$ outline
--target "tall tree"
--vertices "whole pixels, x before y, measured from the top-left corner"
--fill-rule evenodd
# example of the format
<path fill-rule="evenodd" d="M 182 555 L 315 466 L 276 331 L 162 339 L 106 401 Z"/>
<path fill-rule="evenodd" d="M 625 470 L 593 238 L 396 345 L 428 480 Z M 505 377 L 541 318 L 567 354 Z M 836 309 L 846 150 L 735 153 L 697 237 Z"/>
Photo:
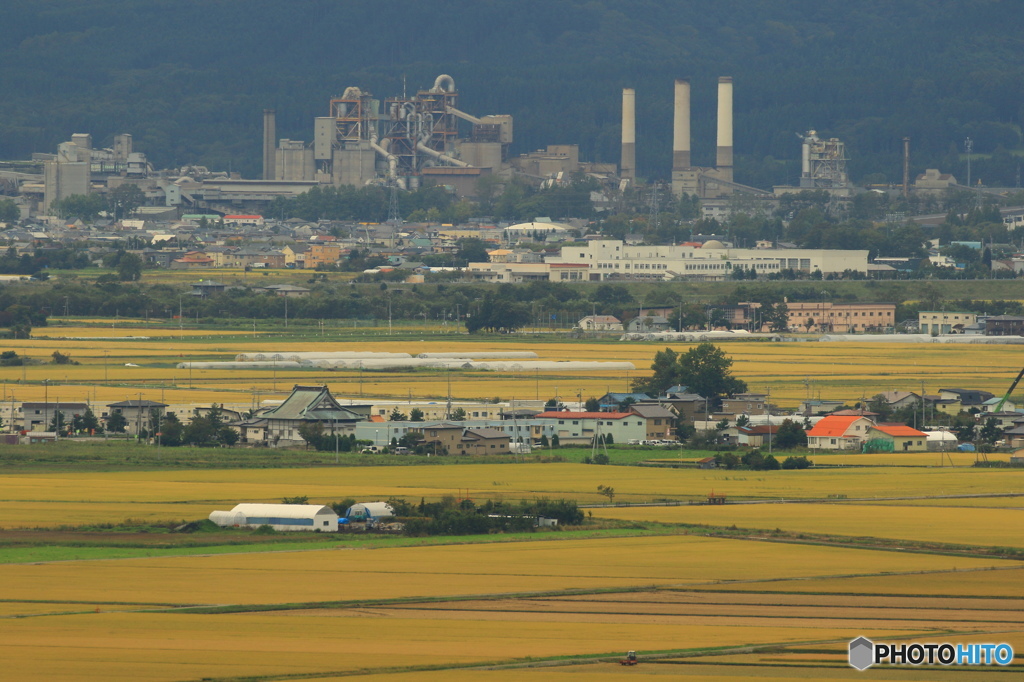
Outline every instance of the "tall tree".
<path fill-rule="evenodd" d="M 719 406 L 722 397 L 744 392 L 747 388 L 746 383 L 731 374 L 732 360 L 726 356 L 724 352 L 712 343 L 704 342 L 690 349 L 684 354 L 680 355 L 669 348 L 657 353 L 651 367 L 654 372 L 652 377 L 634 382 L 634 390 L 645 392 L 651 395 L 658 395 L 675 384 L 687 386 L 691 392 L 704 396 L 714 406 Z"/>

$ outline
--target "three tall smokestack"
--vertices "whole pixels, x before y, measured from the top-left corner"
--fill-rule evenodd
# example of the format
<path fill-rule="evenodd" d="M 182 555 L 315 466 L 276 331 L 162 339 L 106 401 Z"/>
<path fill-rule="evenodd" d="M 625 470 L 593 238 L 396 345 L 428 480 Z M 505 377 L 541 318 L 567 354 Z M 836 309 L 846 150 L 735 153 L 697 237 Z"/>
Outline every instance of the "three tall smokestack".
<path fill-rule="evenodd" d="M 635 150 L 636 129 L 635 122 L 635 90 L 631 88 L 624 88 L 622 92 L 622 117 L 620 178 L 634 180 L 636 171 Z"/>
<path fill-rule="evenodd" d="M 690 84 L 688 80 L 682 79 L 675 80 L 674 103 L 673 140 L 673 170 L 683 170 L 691 167 L 690 91 Z"/>
<path fill-rule="evenodd" d="M 263 142 L 263 180 L 276 180 L 275 160 L 276 152 L 275 145 L 276 131 L 276 111 L 273 109 L 264 109 L 263 114 L 264 119 Z"/>
<path fill-rule="evenodd" d="M 722 180 L 733 182 L 733 82 L 731 77 L 719 77 L 718 96 L 717 144 L 716 167 Z"/>
<path fill-rule="evenodd" d="M 717 142 L 716 155 L 716 177 L 727 182 L 733 183 L 733 78 L 721 76 L 718 87 Z M 673 138 L 673 172 L 692 169 L 691 146 L 691 93 L 689 80 L 676 78 L 674 95 Z M 620 178 L 635 180 L 636 167 L 635 150 L 635 89 L 625 88 L 622 93 L 622 140 Z"/>

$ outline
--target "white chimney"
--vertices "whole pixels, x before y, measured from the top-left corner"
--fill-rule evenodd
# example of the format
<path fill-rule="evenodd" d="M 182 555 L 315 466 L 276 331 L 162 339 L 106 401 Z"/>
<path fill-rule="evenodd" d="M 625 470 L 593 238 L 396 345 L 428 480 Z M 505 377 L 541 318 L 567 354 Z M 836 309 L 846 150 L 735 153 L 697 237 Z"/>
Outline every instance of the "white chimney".
<path fill-rule="evenodd" d="M 678 78 L 675 82 L 673 140 L 673 170 L 679 170 L 691 168 L 690 92 L 690 84 L 688 80 Z"/>
<path fill-rule="evenodd" d="M 720 77 L 719 81 L 718 96 L 717 143 L 717 151 L 716 168 L 718 169 L 720 178 L 729 182 L 733 182 L 733 82 L 731 77 Z"/>
<path fill-rule="evenodd" d="M 622 146 L 621 151 L 620 178 L 635 180 L 635 90 L 631 88 L 624 88 L 622 92 L 622 125 L 621 138 Z"/>

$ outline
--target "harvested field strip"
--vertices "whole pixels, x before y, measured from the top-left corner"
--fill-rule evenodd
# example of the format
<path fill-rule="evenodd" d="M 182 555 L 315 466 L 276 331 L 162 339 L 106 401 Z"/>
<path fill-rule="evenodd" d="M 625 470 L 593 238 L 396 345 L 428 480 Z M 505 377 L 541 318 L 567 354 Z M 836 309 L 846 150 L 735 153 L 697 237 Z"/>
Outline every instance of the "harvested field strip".
<path fill-rule="evenodd" d="M 722 627 L 688 624 L 577 623 L 567 630 L 562 623 L 449 620 L 439 629 L 430 619 L 360 616 L 309 618 L 300 629 L 292 617 L 251 614 L 218 616 L 112 613 L 10 621 L 0 646 L 6 673 L 14 679 L 144 679 L 167 680 L 253 676 L 263 680 L 276 675 L 319 675 L 324 678 L 358 671 L 431 665 L 443 667 L 476 664 L 509 663 L 527 658 L 606 655 L 621 648 L 623 641 L 641 641 L 652 650 L 675 650 L 684 641 L 690 650 L 757 644 L 781 644 L 843 638 L 847 634 L 841 629 Z M 896 630 L 882 629 L 867 632 L 874 637 L 897 636 Z"/>
<path fill-rule="evenodd" d="M 306 495 L 319 503 L 373 494 L 384 500 L 391 494 L 419 501 L 420 496 L 432 499 L 466 489 L 475 500 L 498 496 L 508 499 L 537 496 L 570 497 L 585 502 L 607 501 L 595 489 L 614 478 L 617 501 L 646 502 L 667 499 L 701 498 L 713 490 L 732 498 L 821 499 L 840 494 L 853 498 L 924 496 L 931 494 L 987 494 L 1024 492 L 1024 470 L 968 469 L 901 469 L 898 476 L 886 469 L 848 469 L 760 472 L 622 467 L 612 469 L 568 463 L 547 464 L 501 464 L 459 467 L 429 466 L 396 467 L 388 470 L 383 483 L 380 467 L 321 467 L 313 469 L 191 470 L 140 472 L 91 472 L 79 474 L 0 475 L 0 490 L 5 501 L 102 502 L 177 503 L 194 502 L 225 503 L 233 500 L 276 501 L 285 496 Z M 713 510 L 729 513 L 733 506 Z"/>
<path fill-rule="evenodd" d="M 855 607 L 773 604 L 756 605 L 740 603 L 690 604 L 627 603 L 618 604 L 599 599 L 592 602 L 570 602 L 549 598 L 542 600 L 512 600 L 466 601 L 433 604 L 428 607 L 412 604 L 390 606 L 389 610 L 416 611 L 487 612 L 551 614 L 585 614 L 647 616 L 674 616 L 776 618 L 832 618 L 836 620 L 930 621 L 935 622 L 1024 624 L 1024 613 L 1014 610 L 947 609 L 937 605 L 913 608 Z"/>
<path fill-rule="evenodd" d="M 650 537 L 434 546 L 354 551 L 321 550 L 238 555 L 224 555 L 0 566 L 0 578 L 8 598 L 37 598 L 41 593 L 54 600 L 79 600 L 208 604 L 279 604 L 387 598 L 535 592 L 570 589 L 619 588 L 679 584 L 683 575 L 686 583 L 712 584 L 749 578 L 749 563 L 755 556 L 762 578 L 822 577 L 854 573 L 867 574 L 995 567 L 1014 564 L 1003 560 L 945 557 L 852 549 L 764 543 L 685 536 Z"/>
<path fill-rule="evenodd" d="M 980 571 L 926 572 L 913 576 L 912 580 L 904 574 L 819 578 L 765 581 L 733 582 L 726 587 L 712 585 L 700 588 L 710 591 L 749 591 L 766 594 L 789 593 L 861 595 L 893 595 L 901 597 L 940 597 L 944 599 L 979 598 L 1005 598 L 1018 600 L 1024 598 L 1024 567 L 1014 567 L 1004 570 Z"/>
<path fill-rule="evenodd" d="M 966 508 L 956 510 L 921 507 L 846 504 L 803 504 L 646 507 L 595 510 L 595 516 L 625 520 L 694 524 L 727 527 L 733 526 L 770 531 L 777 528 L 792 533 L 809 533 L 931 542 L 1024 548 L 1024 534 L 1019 531 L 1024 522 L 1024 511 L 1012 509 L 988 509 Z"/>
<path fill-rule="evenodd" d="M 31 601 L 1 601 L 0 606 L 0 618 L 71 614 L 91 612 L 95 613 L 119 611 L 134 611 L 152 609 L 157 605 L 125 604 L 117 604 L 98 602 L 53 602 Z M 158 605 L 159 608 L 164 608 L 169 605 Z"/>
<path fill-rule="evenodd" d="M 537 601 L 574 602 L 578 601 L 593 604 L 613 603 L 618 604 L 699 604 L 706 605 L 723 604 L 727 605 L 845 607 L 888 609 L 941 608 L 948 611 L 975 610 L 990 612 L 1009 611 L 1014 613 L 1024 610 L 1024 599 L 951 598 L 879 596 L 848 594 L 812 594 L 771 592 L 763 593 L 716 591 L 683 591 L 672 587 L 649 591 L 595 593 L 584 595 L 560 595 L 548 597 L 536 597 Z"/>
<path fill-rule="evenodd" d="M 815 616 L 723 614 L 719 615 L 695 613 L 673 614 L 588 613 L 516 611 L 407 610 L 370 609 L 360 615 L 387 618 L 409 617 L 440 621 L 494 621 L 578 624 L 582 623 L 687 625 L 696 622 L 723 627 L 753 627 L 770 629 L 791 627 L 812 628 L 878 629 L 901 630 L 905 633 L 932 630 L 938 621 L 925 618 L 918 619 L 880 618 L 847 618 L 840 615 L 833 617 L 824 611 Z M 1005 629 L 1009 624 L 1001 622 L 972 622 L 954 622 L 947 627 L 970 628 L 975 631 Z M 321 612 L 321 617 L 331 612 Z"/>

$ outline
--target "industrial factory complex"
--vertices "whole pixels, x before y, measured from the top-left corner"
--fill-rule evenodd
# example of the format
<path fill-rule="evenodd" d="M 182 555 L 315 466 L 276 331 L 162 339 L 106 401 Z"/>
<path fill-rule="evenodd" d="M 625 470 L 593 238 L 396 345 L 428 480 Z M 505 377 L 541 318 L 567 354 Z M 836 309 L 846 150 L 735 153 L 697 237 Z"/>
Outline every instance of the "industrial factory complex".
<path fill-rule="evenodd" d="M 577 144 L 550 144 L 542 150 L 513 155 L 514 123 L 511 114 L 474 115 L 459 108 L 459 94 L 453 77 L 442 73 L 429 88 L 383 99 L 357 86 L 345 87 L 340 96 L 328 99 L 327 114 L 310 121 L 310 141 L 276 138 L 276 111 L 263 110 L 262 178 L 249 178 L 196 165 L 155 171 L 143 153 L 133 150 L 131 134 L 116 135 L 112 149 L 95 148 L 90 134 L 75 134 L 54 153 L 34 154 L 33 161 L 43 167 L 40 174 L 0 171 L 6 181 L 17 185 L 23 217 L 48 214 L 52 202 L 74 195 L 109 192 L 123 185 L 135 185 L 143 192 L 147 206 L 173 209 L 180 213 L 259 214 L 277 197 L 294 197 L 318 186 L 356 186 L 377 185 L 399 191 L 441 185 L 456 196 L 474 199 L 482 177 L 495 175 L 499 184 L 515 178 L 539 187 L 567 182 L 578 172 L 598 181 L 603 190 L 594 199 L 597 210 L 612 206 L 616 196 L 642 180 L 637 177 L 636 140 L 637 93 L 631 88 L 622 89 L 620 164 L 581 161 Z M 820 139 L 813 130 L 802 135 L 802 172 L 798 184 L 770 190 L 743 185 L 734 180 L 733 79 L 718 78 L 716 155 L 714 167 L 696 167 L 691 160 L 690 80 L 675 80 L 671 181 L 664 186 L 676 196 L 687 195 L 701 199 L 705 217 L 722 217 L 731 196 L 740 194 L 769 203 L 782 194 L 820 188 L 842 199 L 853 192 L 847 177 L 845 147 L 838 139 Z M 923 188 L 934 190 L 935 178 L 947 177 L 935 171 L 923 176 Z"/>

